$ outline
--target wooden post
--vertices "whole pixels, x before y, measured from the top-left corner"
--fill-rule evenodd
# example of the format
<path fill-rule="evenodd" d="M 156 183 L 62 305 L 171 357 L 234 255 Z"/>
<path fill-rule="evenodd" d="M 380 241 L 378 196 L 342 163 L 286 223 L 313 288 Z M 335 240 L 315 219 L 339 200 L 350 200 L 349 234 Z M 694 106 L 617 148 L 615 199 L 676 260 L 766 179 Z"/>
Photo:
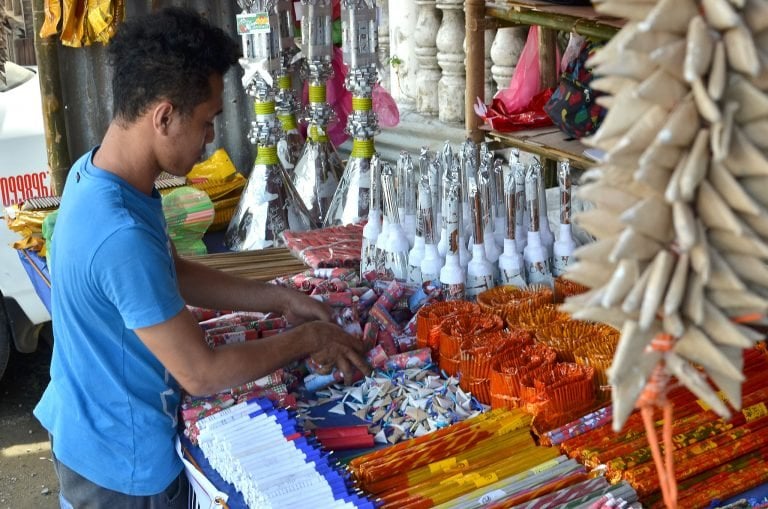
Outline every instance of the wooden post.
<path fill-rule="evenodd" d="M 557 31 L 553 29 L 539 26 L 539 54 L 540 76 L 540 90 L 556 86 L 558 82 L 559 77 L 557 73 Z"/>
<path fill-rule="evenodd" d="M 64 105 L 62 99 L 56 38 L 40 39 L 39 33 L 45 18 L 44 7 L 44 0 L 33 0 L 34 36 L 43 111 L 48 163 L 51 177 L 53 191 L 58 197 L 62 194 L 67 174 L 72 162 L 70 158 L 67 139 Z"/>
<path fill-rule="evenodd" d="M 465 108 L 465 125 L 467 136 L 476 142 L 482 142 L 483 134 L 478 128 L 479 120 L 474 110 L 474 105 L 477 98 L 485 102 L 485 62 L 485 35 L 484 30 L 485 0 L 465 0 L 466 53 L 466 85 Z"/>

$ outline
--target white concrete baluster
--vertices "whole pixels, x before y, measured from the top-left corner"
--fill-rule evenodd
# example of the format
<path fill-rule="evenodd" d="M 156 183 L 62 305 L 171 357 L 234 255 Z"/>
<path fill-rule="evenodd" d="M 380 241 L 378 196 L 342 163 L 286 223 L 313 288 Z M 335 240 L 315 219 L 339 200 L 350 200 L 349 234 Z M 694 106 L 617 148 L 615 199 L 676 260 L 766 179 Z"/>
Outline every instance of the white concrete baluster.
<path fill-rule="evenodd" d="M 442 76 L 438 84 L 439 120 L 443 122 L 464 122 L 465 116 L 465 99 L 466 83 L 463 45 L 465 33 L 465 24 L 462 0 L 439 0 L 436 5 L 443 13 L 442 22 L 436 36 L 437 60 L 442 70 Z"/>
<path fill-rule="evenodd" d="M 376 0 L 379 15 L 378 36 L 378 50 L 380 67 L 379 72 L 379 81 L 382 87 L 391 93 L 392 89 L 391 84 L 390 41 L 389 14 L 389 0 Z"/>
<path fill-rule="evenodd" d="M 484 74 L 485 78 L 485 102 L 490 103 L 497 90 L 497 86 L 493 79 L 492 72 L 492 68 L 493 62 L 491 56 L 491 48 L 496 36 L 496 30 L 485 30 L 485 42 L 484 46 L 485 56 L 484 63 L 485 70 Z"/>
<path fill-rule="evenodd" d="M 416 4 L 419 9 L 414 35 L 415 53 L 418 64 L 418 69 L 417 73 L 418 83 L 416 102 L 416 109 L 420 113 L 437 116 L 439 109 L 436 91 L 441 75 L 441 70 L 438 64 L 436 40 L 441 18 L 440 12 L 436 7 L 436 0 L 417 0 Z"/>
<path fill-rule="evenodd" d="M 418 64 L 415 49 L 415 38 L 418 33 L 416 28 L 418 13 L 418 7 L 413 0 L 389 0 L 390 14 L 389 18 L 390 32 L 390 53 L 392 57 L 397 56 L 400 62 L 390 67 L 391 73 L 391 79 L 392 95 L 398 104 L 411 110 L 415 108 L 418 91 L 417 68 Z"/>
<path fill-rule="evenodd" d="M 493 78 L 497 85 L 498 90 L 508 88 L 521 53 L 526 41 L 528 29 L 525 25 L 520 27 L 515 27 L 499 28 L 490 49 L 490 55 L 493 63 L 491 70 Z M 486 95 L 486 103 L 489 103 L 491 98 Z"/>

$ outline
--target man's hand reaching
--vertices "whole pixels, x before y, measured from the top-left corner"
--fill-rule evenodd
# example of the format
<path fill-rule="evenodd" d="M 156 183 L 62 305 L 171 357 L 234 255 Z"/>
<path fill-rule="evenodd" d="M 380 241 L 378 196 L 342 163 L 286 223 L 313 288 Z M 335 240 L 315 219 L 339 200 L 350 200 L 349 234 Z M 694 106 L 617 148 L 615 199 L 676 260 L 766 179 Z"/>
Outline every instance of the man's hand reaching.
<path fill-rule="evenodd" d="M 343 374 L 345 384 L 350 385 L 353 381 L 355 369 L 366 375 L 370 374 L 371 368 L 363 357 L 365 352 L 361 340 L 347 333 L 337 325 L 328 322 L 314 321 L 301 326 L 302 332 L 311 335 L 313 348 L 309 355 L 320 367 L 321 372 L 327 374 L 335 367 Z"/>

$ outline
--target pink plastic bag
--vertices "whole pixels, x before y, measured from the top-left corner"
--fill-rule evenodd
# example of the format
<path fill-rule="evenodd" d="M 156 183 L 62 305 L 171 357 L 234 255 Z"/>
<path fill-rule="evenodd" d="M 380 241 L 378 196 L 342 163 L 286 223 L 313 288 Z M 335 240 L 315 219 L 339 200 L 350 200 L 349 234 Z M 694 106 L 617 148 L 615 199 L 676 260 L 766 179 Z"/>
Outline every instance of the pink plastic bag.
<path fill-rule="evenodd" d="M 504 109 L 510 113 L 514 113 L 526 107 L 534 96 L 539 92 L 540 82 L 539 47 L 538 49 L 539 31 L 538 26 L 532 26 L 529 30 L 527 40 L 520 56 L 510 83 L 509 87 L 498 91 L 494 98 L 500 100 L 504 105 Z"/>

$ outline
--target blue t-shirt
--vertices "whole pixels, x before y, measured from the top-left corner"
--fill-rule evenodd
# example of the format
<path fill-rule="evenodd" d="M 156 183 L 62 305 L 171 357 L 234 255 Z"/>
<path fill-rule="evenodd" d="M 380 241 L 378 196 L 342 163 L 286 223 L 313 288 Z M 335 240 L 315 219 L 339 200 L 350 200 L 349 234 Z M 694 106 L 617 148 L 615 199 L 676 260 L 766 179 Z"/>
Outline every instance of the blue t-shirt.
<path fill-rule="evenodd" d="M 54 336 L 51 382 L 33 413 L 53 437 L 54 453 L 61 462 L 96 484 L 121 493 L 145 496 L 161 492 L 181 471 L 182 465 L 174 450 L 179 398 L 178 384 L 132 330 L 157 325 L 177 315 L 185 305 L 179 290 L 160 197 L 156 190 L 148 197 L 117 176 L 94 166 L 91 159 L 96 149 L 79 158 L 70 171 L 63 195 L 51 248 L 52 315 Z"/>

